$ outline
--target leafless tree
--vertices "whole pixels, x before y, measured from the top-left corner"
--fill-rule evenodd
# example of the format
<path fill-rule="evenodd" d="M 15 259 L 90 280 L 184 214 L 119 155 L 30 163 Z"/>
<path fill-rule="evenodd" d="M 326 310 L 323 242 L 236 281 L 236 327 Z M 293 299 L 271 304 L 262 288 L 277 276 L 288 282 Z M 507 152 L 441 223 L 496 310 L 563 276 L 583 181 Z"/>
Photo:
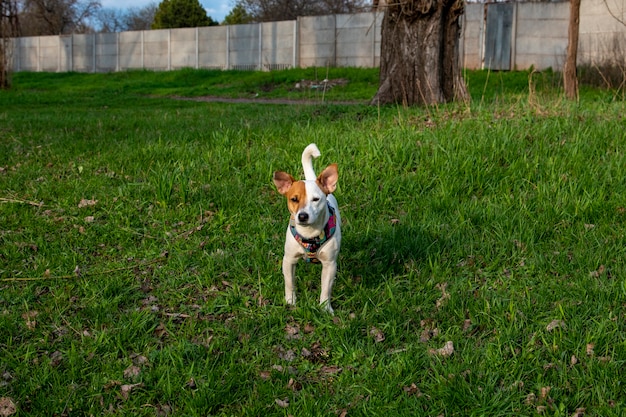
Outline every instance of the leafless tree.
<path fill-rule="evenodd" d="M 469 96 L 462 74 L 459 56 L 460 18 L 464 11 L 464 0 L 392 0 L 382 7 L 384 14 L 381 32 L 381 55 L 379 88 L 372 101 L 374 105 L 397 103 L 407 106 L 419 104 L 429 105 L 456 100 L 468 100 Z"/>
<path fill-rule="evenodd" d="M 237 0 L 234 5 L 243 7 L 247 14 L 256 22 L 294 20 L 300 16 L 309 16 L 348 13 L 352 13 L 366 10 L 366 0 Z"/>
<path fill-rule="evenodd" d="M 85 33 L 91 30 L 88 20 L 95 15 L 101 7 L 100 0 L 23 0 L 20 16 L 20 32 L 21 36 L 57 35 L 73 33 Z"/>
<path fill-rule="evenodd" d="M 153 22 L 157 7 L 157 3 L 151 3 L 142 7 L 132 7 L 127 9 L 111 8 L 104 8 L 98 11 L 94 20 L 99 31 L 105 33 L 140 30 L 150 30 L 151 26 Z"/>
<path fill-rule="evenodd" d="M 13 49 L 12 38 L 16 37 L 18 33 L 18 9 L 16 0 L 0 0 L 0 89 L 6 89 L 10 87 L 10 74 L 12 62 L 12 53 Z"/>
<path fill-rule="evenodd" d="M 155 14 L 158 6 L 157 3 L 151 3 L 141 7 L 132 7 L 127 10 L 124 21 L 127 30 L 149 30 L 154 20 Z"/>

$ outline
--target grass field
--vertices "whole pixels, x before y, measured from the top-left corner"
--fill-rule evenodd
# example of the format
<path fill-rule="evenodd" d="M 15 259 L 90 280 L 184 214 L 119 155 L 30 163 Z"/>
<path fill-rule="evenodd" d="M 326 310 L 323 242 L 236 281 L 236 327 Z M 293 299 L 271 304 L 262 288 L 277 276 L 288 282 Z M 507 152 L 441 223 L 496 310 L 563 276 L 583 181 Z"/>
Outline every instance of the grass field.
<path fill-rule="evenodd" d="M 622 96 L 612 91 L 582 89 L 580 103 L 563 101 L 557 73 L 467 73 L 473 103 L 409 109 L 332 104 L 340 99 L 364 103 L 376 93 L 377 73 L 373 70 L 318 69 L 263 73 L 191 71 L 102 74 L 14 74 L 14 90 L 0 92 L 0 415 L 249 416 L 620 416 L 626 414 L 626 180 L 626 106 Z M 334 317 L 318 308 L 320 266 L 298 265 L 298 307 L 286 308 L 280 269 L 288 212 L 270 177 L 278 169 L 301 175 L 300 153 L 312 141 L 323 151 L 315 166 L 337 162 L 340 170 L 338 197 L 343 219 L 343 244 L 333 299 Z M 172 96 L 205 96 L 308 99 L 319 105 L 232 103 L 176 100 Z M 293 87 L 299 80 L 348 79 L 349 83 L 328 89 Z"/>

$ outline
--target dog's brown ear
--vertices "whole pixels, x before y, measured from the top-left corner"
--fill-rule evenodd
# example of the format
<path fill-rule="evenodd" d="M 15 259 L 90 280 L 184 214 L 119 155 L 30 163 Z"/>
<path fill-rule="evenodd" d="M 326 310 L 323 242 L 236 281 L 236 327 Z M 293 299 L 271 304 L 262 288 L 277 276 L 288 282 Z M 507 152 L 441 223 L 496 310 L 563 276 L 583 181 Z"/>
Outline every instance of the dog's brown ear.
<path fill-rule="evenodd" d="M 287 192 L 295 181 L 295 179 L 289 174 L 285 172 L 280 171 L 276 171 L 273 176 L 273 180 L 276 187 L 279 193 L 283 195 Z"/>
<path fill-rule="evenodd" d="M 337 164 L 333 163 L 323 170 L 318 177 L 316 181 L 321 189 L 327 194 L 334 193 L 338 179 L 338 173 Z"/>

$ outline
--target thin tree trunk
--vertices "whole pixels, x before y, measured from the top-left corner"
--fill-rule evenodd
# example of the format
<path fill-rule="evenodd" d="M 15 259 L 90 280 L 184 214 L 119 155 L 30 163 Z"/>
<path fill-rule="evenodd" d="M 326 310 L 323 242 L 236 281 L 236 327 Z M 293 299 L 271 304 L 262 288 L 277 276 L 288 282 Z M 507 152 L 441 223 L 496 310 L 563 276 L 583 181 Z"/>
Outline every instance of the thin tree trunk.
<path fill-rule="evenodd" d="M 564 68 L 564 86 L 565 94 L 568 99 L 574 100 L 578 99 L 577 61 L 577 55 L 579 32 L 579 26 L 580 4 L 581 0 L 570 0 L 570 14 L 568 30 L 568 43 L 566 60 Z"/>
<path fill-rule="evenodd" d="M 463 0 L 397 0 L 386 5 L 382 26 L 380 77 L 379 89 L 370 104 L 386 104 L 399 103 L 405 106 L 420 104 L 429 105 L 456 100 L 467 100 L 469 96 L 462 76 L 458 53 L 460 29 L 460 18 L 464 10 Z"/>
<path fill-rule="evenodd" d="M 18 37 L 18 6 L 16 0 L 0 0 L 0 89 L 8 89 L 10 86 L 10 73 L 12 64 L 13 52 L 13 43 L 12 38 Z"/>

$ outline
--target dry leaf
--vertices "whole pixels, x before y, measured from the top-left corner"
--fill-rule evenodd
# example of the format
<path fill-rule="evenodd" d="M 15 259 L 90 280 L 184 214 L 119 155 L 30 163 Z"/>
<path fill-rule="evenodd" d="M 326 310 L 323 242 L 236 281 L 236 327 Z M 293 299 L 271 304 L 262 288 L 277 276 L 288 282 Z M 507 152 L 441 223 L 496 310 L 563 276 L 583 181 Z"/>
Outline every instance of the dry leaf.
<path fill-rule="evenodd" d="M 269 371 L 260 371 L 259 374 L 260 378 L 265 381 L 271 379 L 271 372 Z"/>
<path fill-rule="evenodd" d="M 162 323 L 161 323 L 155 328 L 154 332 L 155 336 L 159 338 L 164 338 L 168 336 L 168 332 L 164 324 Z"/>
<path fill-rule="evenodd" d="M 34 310 L 30 311 L 22 314 L 21 316 L 25 321 L 26 327 L 30 330 L 34 330 L 36 327 L 37 323 L 35 319 L 38 315 L 38 311 Z"/>
<path fill-rule="evenodd" d="M 572 366 L 577 364 L 578 362 L 578 360 L 576 356 L 574 355 L 572 355 L 570 361 L 570 363 Z"/>
<path fill-rule="evenodd" d="M 295 325 L 286 324 L 285 329 L 286 334 L 286 338 L 289 340 L 300 339 L 301 335 L 299 333 L 299 328 L 297 324 Z"/>
<path fill-rule="evenodd" d="M 454 352 L 454 346 L 452 341 L 448 341 L 442 348 L 438 349 L 433 349 L 429 350 L 429 353 L 444 357 L 448 357 L 452 355 Z"/>
<path fill-rule="evenodd" d="M 50 361 L 51 359 L 50 365 L 53 367 L 55 367 L 59 365 L 63 359 L 63 355 L 62 352 L 58 351 L 54 351 L 50 356 Z"/>
<path fill-rule="evenodd" d="M 131 391 L 138 387 L 142 387 L 144 383 L 138 383 L 134 384 L 130 384 L 122 385 L 121 388 L 121 395 L 123 399 L 127 400 L 129 397 Z"/>
<path fill-rule="evenodd" d="M 594 355 L 594 351 L 595 345 L 594 343 L 588 343 L 586 346 L 586 352 L 587 356 L 592 356 Z"/>
<path fill-rule="evenodd" d="M 409 386 L 407 386 L 403 387 L 403 391 L 409 396 L 414 395 L 418 397 L 418 398 L 423 396 L 423 394 L 420 389 L 419 389 L 415 383 L 413 383 Z"/>
<path fill-rule="evenodd" d="M 12 415 L 16 413 L 17 412 L 17 408 L 15 404 L 11 398 L 7 397 L 1 397 L 0 400 L 0 417 L 7 417 Z"/>
<path fill-rule="evenodd" d="M 527 405 L 531 405 L 535 403 L 536 401 L 536 395 L 533 393 L 529 393 L 531 394 L 528 394 L 524 402 L 526 406 Z"/>
<path fill-rule="evenodd" d="M 584 417 L 584 416 L 586 409 L 584 408 L 577 408 L 575 412 L 574 413 L 571 417 Z"/>
<path fill-rule="evenodd" d="M 293 391 L 300 391 L 302 388 L 302 384 L 292 378 L 291 377 L 287 385 L 287 388 Z"/>
<path fill-rule="evenodd" d="M 321 372 L 328 375 L 334 374 L 338 374 L 342 372 L 343 370 L 344 369 L 338 366 L 324 366 L 321 368 Z"/>
<path fill-rule="evenodd" d="M 137 367 L 139 366 L 132 365 L 130 366 L 124 370 L 123 374 L 125 379 L 132 379 L 139 375 L 141 372 L 141 368 Z"/>
<path fill-rule="evenodd" d="M 472 324 L 470 319 L 467 319 L 465 320 L 464 321 L 462 329 L 464 333 L 465 332 L 469 330 L 471 328 Z"/>
<path fill-rule="evenodd" d="M 82 199 L 81 200 L 78 205 L 78 208 L 82 208 L 87 207 L 94 206 L 97 204 L 98 200 L 94 200 Z"/>
<path fill-rule="evenodd" d="M 450 297 L 450 294 L 446 291 L 448 283 L 441 283 L 434 286 L 442 292 L 442 296 L 436 301 L 436 308 L 438 309 L 442 307 Z"/>
<path fill-rule="evenodd" d="M 562 320 L 553 320 L 547 325 L 546 330 L 550 332 L 558 328 L 561 328 L 565 330 L 567 327 L 564 321 Z"/>
<path fill-rule="evenodd" d="M 282 408 L 286 408 L 289 407 L 289 401 L 286 397 L 284 400 L 276 399 L 275 402 L 278 406 Z"/>
<path fill-rule="evenodd" d="M 551 390 L 551 386 L 546 386 L 541 388 L 540 397 L 538 397 L 542 400 L 543 400 L 547 399 Z"/>
<path fill-rule="evenodd" d="M 197 387 L 197 385 L 195 379 L 192 377 L 187 381 L 186 386 L 191 389 L 196 389 Z"/>
<path fill-rule="evenodd" d="M 290 349 L 291 350 L 283 351 L 279 351 L 278 356 L 281 359 L 290 362 L 294 360 L 297 356 L 295 352 L 294 351 Z"/>
<path fill-rule="evenodd" d="M 379 343 L 385 340 L 385 336 L 383 332 L 377 328 L 376 327 L 372 327 L 369 332 L 370 336 L 374 338 L 375 343 Z"/>

